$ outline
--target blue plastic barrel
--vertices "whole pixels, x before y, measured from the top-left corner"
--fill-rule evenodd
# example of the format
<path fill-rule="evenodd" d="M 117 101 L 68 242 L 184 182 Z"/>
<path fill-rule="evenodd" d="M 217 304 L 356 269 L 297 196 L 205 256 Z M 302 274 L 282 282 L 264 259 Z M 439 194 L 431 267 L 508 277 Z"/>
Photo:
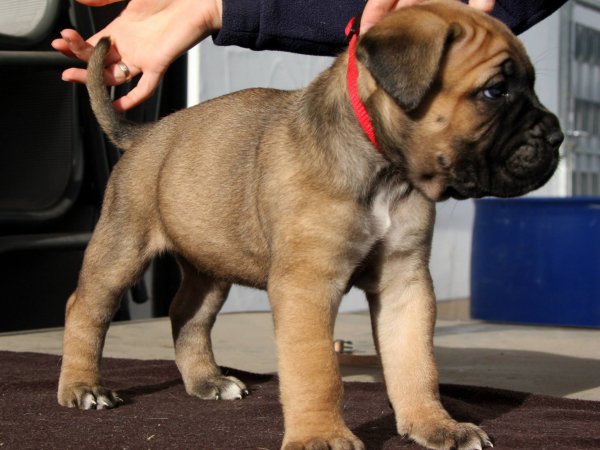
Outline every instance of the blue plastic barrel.
<path fill-rule="evenodd" d="M 471 264 L 471 314 L 473 318 L 492 321 L 595 327 L 600 327 L 600 197 L 542 198 L 531 197 L 518 199 L 484 199 L 476 201 Z"/>

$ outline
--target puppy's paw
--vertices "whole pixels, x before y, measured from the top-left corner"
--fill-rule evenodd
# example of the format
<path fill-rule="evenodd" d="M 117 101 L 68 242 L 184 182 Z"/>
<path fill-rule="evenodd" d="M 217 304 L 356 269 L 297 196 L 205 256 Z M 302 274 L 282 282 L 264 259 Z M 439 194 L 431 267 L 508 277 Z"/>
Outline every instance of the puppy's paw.
<path fill-rule="evenodd" d="M 462 450 L 481 450 L 487 447 L 493 447 L 491 440 L 485 432 L 475 425 L 470 423 L 459 423 L 450 419 L 442 422 L 435 423 L 415 424 L 408 436 L 419 444 L 430 449 L 441 450 L 447 450 L 451 449 Z"/>
<path fill-rule="evenodd" d="M 67 407 L 87 410 L 94 409 L 110 409 L 116 407 L 124 401 L 115 392 L 98 385 L 94 385 L 76 384 L 59 390 L 58 397 L 59 404 Z"/>
<path fill-rule="evenodd" d="M 350 437 L 340 437 L 322 438 L 316 437 L 307 439 L 308 440 L 290 442 L 284 445 L 283 450 L 364 450 L 365 448 L 363 443 L 356 437 L 348 438 Z"/>
<path fill-rule="evenodd" d="M 241 399 L 247 396 L 250 393 L 242 381 L 232 376 L 216 376 L 202 381 L 193 383 L 187 390 L 190 395 L 193 395 L 205 400 L 234 400 Z"/>

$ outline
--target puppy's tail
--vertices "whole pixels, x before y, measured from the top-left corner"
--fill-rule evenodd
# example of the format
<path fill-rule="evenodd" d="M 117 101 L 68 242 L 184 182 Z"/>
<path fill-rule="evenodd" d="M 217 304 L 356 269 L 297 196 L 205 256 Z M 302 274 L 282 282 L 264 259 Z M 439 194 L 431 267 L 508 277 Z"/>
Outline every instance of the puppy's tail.
<path fill-rule="evenodd" d="M 110 38 L 104 36 L 97 44 L 89 60 L 87 70 L 87 80 L 86 85 L 90 98 L 92 109 L 102 129 L 113 143 L 122 150 L 126 150 L 130 148 L 135 139 L 140 133 L 142 126 L 138 124 L 128 121 L 116 112 L 112 104 L 112 100 L 110 96 L 104 81 L 105 58 L 109 51 L 111 45 Z"/>

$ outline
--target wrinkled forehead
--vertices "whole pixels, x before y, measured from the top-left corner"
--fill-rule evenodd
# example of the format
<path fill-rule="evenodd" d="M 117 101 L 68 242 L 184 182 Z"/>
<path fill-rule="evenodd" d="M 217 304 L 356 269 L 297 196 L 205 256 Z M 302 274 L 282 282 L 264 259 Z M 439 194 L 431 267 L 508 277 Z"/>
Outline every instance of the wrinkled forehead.
<path fill-rule="evenodd" d="M 481 72 L 499 70 L 507 71 L 506 75 L 518 78 L 529 84 L 533 84 L 535 77 L 534 69 L 522 43 L 505 24 L 489 15 L 455 0 L 432 0 L 419 5 L 424 9 L 437 14 L 449 23 L 457 25 L 459 32 L 452 41 L 448 49 L 448 56 L 446 63 L 451 72 L 460 73 L 468 72 L 472 68 L 477 68 Z M 458 64 L 461 67 L 451 67 Z"/>

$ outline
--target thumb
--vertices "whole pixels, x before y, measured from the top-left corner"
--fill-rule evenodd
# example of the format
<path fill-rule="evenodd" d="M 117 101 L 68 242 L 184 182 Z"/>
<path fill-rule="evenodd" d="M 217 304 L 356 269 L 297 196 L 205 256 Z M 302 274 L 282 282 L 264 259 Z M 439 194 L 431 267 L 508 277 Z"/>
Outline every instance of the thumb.
<path fill-rule="evenodd" d="M 88 6 L 104 6 L 110 4 L 119 2 L 124 0 L 77 0 L 78 3 L 84 4 Z"/>
<path fill-rule="evenodd" d="M 118 112 L 123 112 L 132 108 L 140 104 L 151 96 L 158 86 L 160 82 L 162 75 L 161 73 L 148 71 L 143 73 L 136 86 L 124 96 L 116 100 L 113 104 Z"/>
<path fill-rule="evenodd" d="M 391 11 L 397 2 L 397 0 L 369 0 L 364 9 L 361 19 L 361 35 L 374 25 L 389 12 Z"/>
<path fill-rule="evenodd" d="M 469 5 L 477 9 L 481 10 L 485 12 L 490 13 L 493 11 L 495 4 L 495 0 L 469 0 Z"/>

